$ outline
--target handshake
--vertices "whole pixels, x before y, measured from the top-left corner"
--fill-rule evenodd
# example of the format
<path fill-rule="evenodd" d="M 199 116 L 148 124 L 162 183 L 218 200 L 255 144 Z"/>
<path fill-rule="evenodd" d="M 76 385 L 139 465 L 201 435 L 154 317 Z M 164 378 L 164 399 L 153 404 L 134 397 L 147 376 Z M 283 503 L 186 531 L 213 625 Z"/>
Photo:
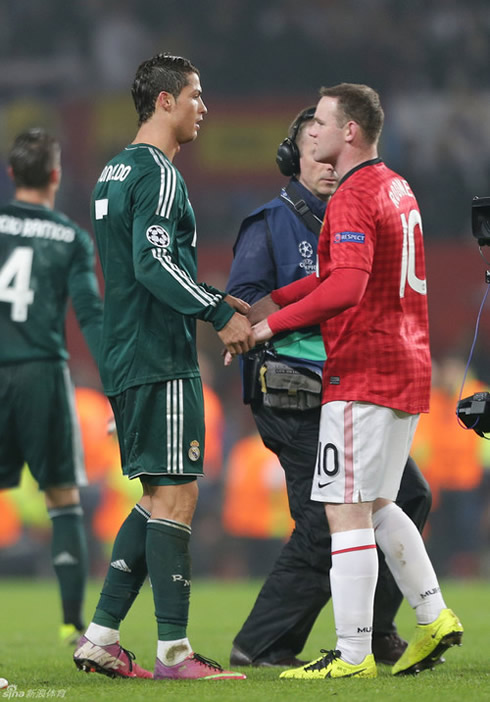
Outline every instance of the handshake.
<path fill-rule="evenodd" d="M 235 355 L 246 353 L 258 343 L 264 342 L 273 336 L 267 320 L 268 316 L 279 309 L 279 305 L 275 304 L 269 294 L 251 306 L 239 298 L 227 295 L 224 299 L 236 312 L 218 334 L 225 347 L 224 353 L 224 366 L 230 365 Z"/>

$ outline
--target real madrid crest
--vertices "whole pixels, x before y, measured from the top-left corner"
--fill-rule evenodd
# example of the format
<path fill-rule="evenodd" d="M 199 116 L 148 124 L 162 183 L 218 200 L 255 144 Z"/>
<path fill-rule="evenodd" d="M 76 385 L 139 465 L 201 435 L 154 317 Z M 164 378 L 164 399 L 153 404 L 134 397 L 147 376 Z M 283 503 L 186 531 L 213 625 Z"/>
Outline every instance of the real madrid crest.
<path fill-rule="evenodd" d="M 199 442 L 196 440 L 192 440 L 190 443 L 190 447 L 188 451 L 189 460 L 196 461 L 199 459 L 201 455 L 200 446 Z"/>

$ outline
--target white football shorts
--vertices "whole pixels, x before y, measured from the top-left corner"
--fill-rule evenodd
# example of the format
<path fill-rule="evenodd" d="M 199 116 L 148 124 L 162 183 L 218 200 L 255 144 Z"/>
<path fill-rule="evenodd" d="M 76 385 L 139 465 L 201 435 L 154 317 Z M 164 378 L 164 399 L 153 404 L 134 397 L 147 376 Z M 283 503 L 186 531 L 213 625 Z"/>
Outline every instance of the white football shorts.
<path fill-rule="evenodd" d="M 403 472 L 409 453 L 419 416 L 365 402 L 347 401 L 334 401 L 322 405 L 317 456 L 312 488 L 311 499 L 318 502 L 347 504 L 373 501 L 379 497 L 396 500 Z"/>

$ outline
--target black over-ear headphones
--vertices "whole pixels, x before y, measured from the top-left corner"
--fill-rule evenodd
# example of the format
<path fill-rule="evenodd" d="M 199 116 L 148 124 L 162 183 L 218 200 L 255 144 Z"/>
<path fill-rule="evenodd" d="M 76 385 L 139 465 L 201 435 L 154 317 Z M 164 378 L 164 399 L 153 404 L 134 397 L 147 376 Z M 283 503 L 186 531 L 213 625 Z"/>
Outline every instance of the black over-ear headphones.
<path fill-rule="evenodd" d="M 297 136 L 300 128 L 303 123 L 312 120 L 314 116 L 316 108 L 314 105 L 301 111 L 292 124 L 289 131 L 290 135 L 281 142 L 278 148 L 276 158 L 276 162 L 282 174 L 289 177 L 300 173 L 300 156 L 296 141 Z"/>

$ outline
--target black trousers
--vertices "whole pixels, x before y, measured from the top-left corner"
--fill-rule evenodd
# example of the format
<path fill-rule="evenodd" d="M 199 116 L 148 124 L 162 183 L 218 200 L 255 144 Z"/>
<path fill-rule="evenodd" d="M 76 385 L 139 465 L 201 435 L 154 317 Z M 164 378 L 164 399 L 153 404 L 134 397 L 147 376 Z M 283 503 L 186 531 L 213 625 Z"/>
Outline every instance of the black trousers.
<path fill-rule="evenodd" d="M 255 421 L 265 445 L 277 455 L 285 472 L 291 517 L 295 520 L 295 529 L 279 555 L 261 589 L 251 612 L 234 640 L 234 644 L 254 660 L 264 658 L 272 662 L 300 653 L 320 612 L 331 596 L 329 577 L 331 565 L 331 540 L 323 504 L 309 500 L 316 457 L 320 409 L 301 412 L 279 411 L 261 406 L 253 410 Z M 413 460 L 409 459 L 405 468 L 397 503 L 411 518 L 421 531 L 430 511 L 432 499 L 429 486 Z M 378 549 L 379 563 L 379 575 L 375 597 L 373 634 L 388 634 L 396 631 L 394 619 L 403 598 L 385 562 L 382 552 Z"/>

